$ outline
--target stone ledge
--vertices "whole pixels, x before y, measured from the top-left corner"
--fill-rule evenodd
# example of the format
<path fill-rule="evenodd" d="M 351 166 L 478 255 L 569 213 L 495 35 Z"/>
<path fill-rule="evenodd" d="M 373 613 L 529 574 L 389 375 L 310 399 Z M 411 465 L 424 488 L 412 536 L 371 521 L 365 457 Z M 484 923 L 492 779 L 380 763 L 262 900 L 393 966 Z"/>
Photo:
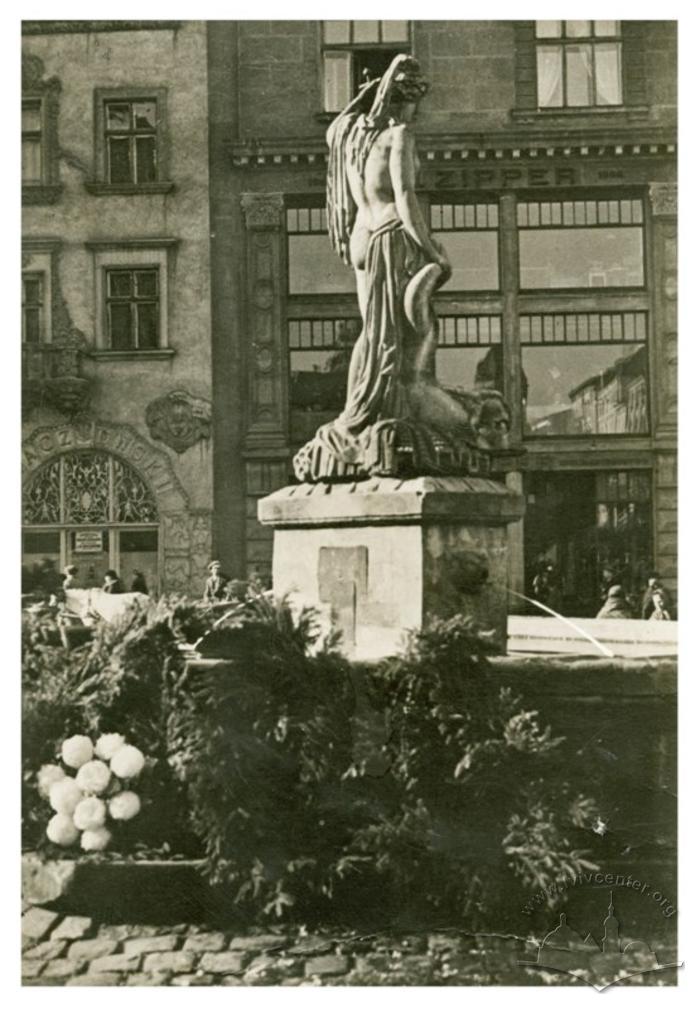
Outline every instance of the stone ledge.
<path fill-rule="evenodd" d="M 418 524 L 474 521 L 484 525 L 501 525 L 523 518 L 525 507 L 523 496 L 511 493 L 502 483 L 482 477 L 420 477 L 404 480 L 388 477 L 371 478 L 362 482 L 301 484 L 285 487 L 258 501 L 258 518 L 261 524 L 278 528 L 335 525 Z"/>

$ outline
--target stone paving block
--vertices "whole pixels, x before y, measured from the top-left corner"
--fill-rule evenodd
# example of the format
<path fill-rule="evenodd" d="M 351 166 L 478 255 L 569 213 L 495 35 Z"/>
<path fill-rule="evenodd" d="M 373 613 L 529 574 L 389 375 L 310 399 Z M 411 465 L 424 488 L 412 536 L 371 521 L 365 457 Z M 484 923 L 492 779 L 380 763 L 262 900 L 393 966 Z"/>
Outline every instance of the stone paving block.
<path fill-rule="evenodd" d="M 286 976 L 297 974 L 300 970 L 302 962 L 299 958 L 291 957 L 282 958 L 266 955 L 262 955 L 255 958 L 247 967 L 243 979 L 246 984 L 276 984 Z"/>
<path fill-rule="evenodd" d="M 316 975 L 320 976 L 341 974 L 347 972 L 349 967 L 349 962 L 347 957 L 343 955 L 328 955 L 324 956 L 313 957 L 305 963 L 305 973 L 307 976 Z"/>
<path fill-rule="evenodd" d="M 289 941 L 285 936 L 270 934 L 265 935 L 249 936 L 237 936 L 230 940 L 228 949 L 238 951 L 260 951 L 285 947 Z"/>
<path fill-rule="evenodd" d="M 250 959 L 250 954 L 243 952 L 237 952 L 227 951 L 216 953 L 207 953 L 203 954 L 199 966 L 203 971 L 208 972 L 227 974 L 237 974 L 242 972 Z"/>
<path fill-rule="evenodd" d="M 36 977 L 40 974 L 44 967 L 44 962 L 39 960 L 24 960 L 22 964 L 22 969 L 21 973 L 23 978 L 29 978 Z"/>
<path fill-rule="evenodd" d="M 90 973 L 72 977 L 66 982 L 66 986 L 115 986 L 121 984 L 121 974 L 105 972 L 103 973 Z"/>
<path fill-rule="evenodd" d="M 37 940 L 43 939 L 58 921 L 60 917 L 57 913 L 38 907 L 33 907 L 22 916 L 22 935 Z"/>
<path fill-rule="evenodd" d="M 224 975 L 219 978 L 214 978 L 214 983 L 221 986 L 243 986 L 244 982 L 240 978 L 233 975 Z"/>
<path fill-rule="evenodd" d="M 157 926 L 148 925 L 120 924 L 100 924 L 97 934 L 99 938 L 109 939 L 117 941 L 123 941 L 132 938 L 154 937 L 164 931 Z M 169 932 L 173 932 L 173 929 L 168 929 Z"/>
<path fill-rule="evenodd" d="M 129 956 L 123 953 L 101 957 L 90 962 L 90 972 L 110 972 L 114 971 L 127 972 L 137 971 L 141 964 L 141 955 Z"/>
<path fill-rule="evenodd" d="M 329 952 L 333 947 L 332 941 L 322 937 L 314 936 L 310 936 L 297 941 L 293 946 L 289 948 L 288 952 L 294 954 L 308 955 L 312 954 L 319 955 Z"/>
<path fill-rule="evenodd" d="M 39 958 L 43 960 L 49 960 L 61 956 L 68 944 L 67 940 L 57 941 L 52 938 L 33 946 L 33 947 L 24 953 L 24 958 L 29 960 Z"/>
<path fill-rule="evenodd" d="M 189 952 L 180 951 L 178 952 L 164 952 L 147 954 L 144 960 L 143 967 L 144 972 L 170 970 L 179 973 L 188 973 L 193 971 L 196 958 L 194 954 Z"/>
<path fill-rule="evenodd" d="M 129 986 L 165 986 L 169 984 L 172 977 L 172 972 L 161 972 L 145 973 L 140 972 L 127 974 L 126 983 Z"/>
<path fill-rule="evenodd" d="M 93 927 L 92 918 L 81 916 L 68 916 L 52 931 L 52 939 L 81 939 L 90 933 Z"/>
<path fill-rule="evenodd" d="M 183 950 L 195 952 L 218 952 L 224 949 L 226 945 L 227 939 L 224 933 L 220 932 L 208 932 L 194 935 L 187 937 L 184 943 Z"/>
<path fill-rule="evenodd" d="M 207 973 L 196 973 L 192 974 L 181 974 L 174 977 L 172 981 L 172 986 L 212 986 L 215 982 L 215 978 L 213 974 Z"/>
<path fill-rule="evenodd" d="M 176 949 L 181 940 L 181 936 L 166 935 L 149 937 L 128 939 L 124 941 L 123 948 L 124 953 L 131 955 L 137 955 L 155 952 L 167 952 Z"/>
<path fill-rule="evenodd" d="M 65 958 L 46 961 L 42 977 L 67 977 L 75 974 L 77 969 L 75 962 Z"/>
<path fill-rule="evenodd" d="M 80 940 L 72 942 L 69 947 L 67 952 L 67 956 L 72 959 L 81 959 L 90 960 L 109 955 L 117 951 L 119 944 L 116 940 L 109 939 L 98 938 L 89 940 Z"/>

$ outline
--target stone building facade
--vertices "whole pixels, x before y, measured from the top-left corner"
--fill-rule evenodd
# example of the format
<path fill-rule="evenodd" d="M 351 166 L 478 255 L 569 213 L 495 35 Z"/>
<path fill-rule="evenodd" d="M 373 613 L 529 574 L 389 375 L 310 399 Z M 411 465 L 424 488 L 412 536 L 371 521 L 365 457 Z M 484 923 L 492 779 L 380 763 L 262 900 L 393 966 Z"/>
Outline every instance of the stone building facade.
<path fill-rule="evenodd" d="M 23 574 L 30 586 L 43 565 L 78 565 L 80 585 L 101 584 L 105 569 L 117 569 L 128 588 L 135 570 L 141 570 L 151 591 L 201 592 L 211 554 L 213 483 L 211 424 L 212 377 L 209 224 L 206 26 L 202 22 L 25 22 L 23 29 L 23 225 Z"/>
<path fill-rule="evenodd" d="M 610 568 L 636 593 L 652 567 L 673 591 L 676 577 L 676 35 L 674 22 L 414 21 L 410 22 L 219 21 L 215 22 L 25 22 L 24 326 L 27 502 L 25 547 L 67 563 L 102 540 L 101 562 L 132 570 L 120 554 L 121 538 L 164 588 L 199 590 L 210 549 L 236 577 L 270 572 L 272 542 L 256 519 L 258 499 L 291 481 L 292 453 L 342 406 L 345 368 L 359 322 L 352 275 L 335 260 L 327 239 L 325 215 L 325 129 L 364 76 L 380 74 L 396 52 L 413 52 L 431 83 L 416 125 L 422 167 L 418 186 L 425 213 L 453 261 L 454 276 L 435 301 L 441 327 L 436 373 L 446 385 L 501 387 L 513 412 L 512 453 L 499 464 L 506 483 L 527 495 L 526 519 L 510 528 L 510 586 L 526 594 L 542 564 L 554 564 L 558 606 L 581 615 L 597 610 L 601 584 Z M 99 515 L 69 503 L 90 476 L 91 457 L 107 490 Z M 127 486 L 144 507 L 127 531 L 119 495 Z M 35 500 L 55 485 L 59 495 L 49 515 L 30 514 Z"/>
<path fill-rule="evenodd" d="M 225 425 L 235 461 L 222 478 L 217 515 L 226 513 L 219 550 L 228 558 L 245 554 L 247 571 L 269 568 L 272 541 L 255 519 L 257 499 L 290 481 L 292 452 L 342 407 L 345 366 L 359 324 L 351 272 L 336 262 L 326 237 L 324 130 L 363 78 L 379 74 L 397 52 L 413 52 L 432 85 L 415 124 L 423 167 L 418 180 L 424 211 L 452 259 L 454 275 L 435 300 L 441 325 L 436 374 L 448 386 L 499 386 L 513 409 L 513 454 L 500 465 L 507 483 L 527 494 L 528 514 L 510 530 L 511 587 L 526 594 L 542 565 L 554 564 L 555 603 L 566 612 L 596 613 L 602 585 L 612 572 L 634 596 L 654 568 L 673 590 L 676 576 L 676 42 L 673 22 L 396 21 L 384 22 L 250 21 L 210 26 L 211 122 L 218 121 L 219 156 L 212 163 L 212 215 L 226 224 L 226 236 L 212 255 L 212 290 L 225 292 L 228 309 L 212 328 L 213 359 L 238 375 L 214 396 L 214 425 Z"/>

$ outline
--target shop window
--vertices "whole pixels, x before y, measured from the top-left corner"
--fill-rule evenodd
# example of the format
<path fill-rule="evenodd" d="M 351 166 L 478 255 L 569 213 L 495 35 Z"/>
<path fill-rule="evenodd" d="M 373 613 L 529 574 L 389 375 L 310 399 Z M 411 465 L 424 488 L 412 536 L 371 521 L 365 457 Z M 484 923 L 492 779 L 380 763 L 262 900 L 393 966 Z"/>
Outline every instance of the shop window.
<path fill-rule="evenodd" d="M 40 185 L 44 179 L 45 147 L 45 136 L 43 124 L 43 104 L 41 99 L 26 99 L 22 103 L 22 185 Z"/>
<path fill-rule="evenodd" d="M 570 289 L 642 287 L 644 283 L 643 222 L 643 203 L 638 199 L 518 203 L 520 266 L 520 285 L 522 289 L 566 288 Z"/>
<path fill-rule="evenodd" d="M 27 344 L 38 345 L 45 341 L 46 337 L 45 302 L 45 278 L 42 272 L 27 272 L 22 275 L 22 341 Z"/>
<path fill-rule="evenodd" d="M 576 21 L 536 21 L 537 102 L 539 109 L 600 107 L 622 105 L 622 53 L 621 26 L 619 21 L 601 21 L 580 20 Z"/>
<path fill-rule="evenodd" d="M 526 378 L 525 435 L 529 437 L 637 434 L 648 434 L 647 316 L 645 312 L 621 313 L 575 313 L 524 315 L 520 321 L 522 364 Z"/>
<path fill-rule="evenodd" d="M 322 25 L 323 39 L 323 54 L 324 110 L 328 112 L 340 112 L 352 99 L 363 81 L 372 80 L 382 75 L 397 54 L 410 51 L 409 21 L 324 21 Z"/>
<path fill-rule="evenodd" d="M 158 269 L 112 269 L 106 271 L 106 289 L 107 344 L 113 350 L 143 350 L 156 349 L 159 344 L 159 316 L 160 310 Z"/>
<path fill-rule="evenodd" d="M 328 235 L 326 209 L 317 208 L 288 208 L 287 215 L 289 293 L 294 295 L 351 293 L 355 291 L 355 279 L 353 270 L 345 264 L 333 253 Z"/>
<path fill-rule="evenodd" d="M 498 232 L 499 223 L 498 204 L 432 204 L 430 212 L 431 229 L 435 237 L 444 247 L 452 267 L 452 274 L 449 281 L 440 289 L 446 291 L 475 291 L 498 290 L 499 286 Z"/>
<path fill-rule="evenodd" d="M 309 412 L 321 412 L 338 413 L 344 408 L 348 368 L 353 347 L 360 332 L 361 322 L 358 318 L 340 319 L 291 319 L 289 326 L 290 404 L 293 410 Z"/>
<path fill-rule="evenodd" d="M 503 369 L 501 339 L 501 316 L 449 316 L 440 318 L 435 363 L 436 378 L 442 387 L 466 390 L 481 389 L 503 389 Z"/>

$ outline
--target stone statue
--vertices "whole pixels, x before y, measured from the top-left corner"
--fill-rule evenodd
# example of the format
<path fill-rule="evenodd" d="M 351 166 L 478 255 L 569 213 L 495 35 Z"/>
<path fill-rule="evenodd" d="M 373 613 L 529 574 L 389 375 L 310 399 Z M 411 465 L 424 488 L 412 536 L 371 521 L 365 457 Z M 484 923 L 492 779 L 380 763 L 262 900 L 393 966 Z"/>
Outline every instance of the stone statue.
<path fill-rule="evenodd" d="M 433 237 L 420 209 L 415 189 L 418 160 L 412 126 L 420 101 L 428 87 L 415 58 L 401 53 L 393 61 L 382 78 L 363 85 L 354 100 L 335 118 L 327 133 L 328 150 L 327 203 L 330 240 L 336 253 L 354 269 L 363 327 L 349 364 L 345 408 L 333 422 L 322 426 L 294 458 L 295 475 L 302 481 L 356 479 L 374 475 L 393 476 L 488 473 L 490 449 L 503 446 L 509 422 L 508 410 L 499 392 L 451 392 L 440 387 L 433 376 L 438 323 L 431 305 L 432 294 L 449 279 L 451 268 L 444 249 Z"/>

